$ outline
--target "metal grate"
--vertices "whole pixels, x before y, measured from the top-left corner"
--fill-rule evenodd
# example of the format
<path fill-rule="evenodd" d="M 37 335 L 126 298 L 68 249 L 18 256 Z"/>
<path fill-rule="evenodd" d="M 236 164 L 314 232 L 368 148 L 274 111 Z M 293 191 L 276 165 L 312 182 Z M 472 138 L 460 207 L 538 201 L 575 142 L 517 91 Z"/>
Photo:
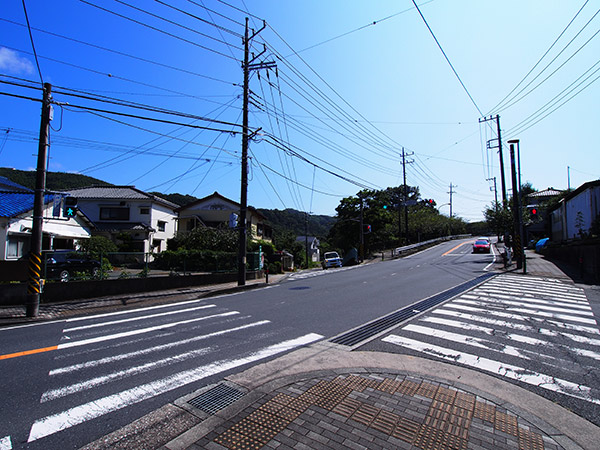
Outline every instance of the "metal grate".
<path fill-rule="evenodd" d="M 225 384 L 220 384 L 188 401 L 189 404 L 209 414 L 213 414 L 222 409 L 232 404 L 239 399 L 244 396 L 243 392 Z"/>
<path fill-rule="evenodd" d="M 433 307 L 475 286 L 493 276 L 495 274 L 489 273 L 480 276 L 448 290 L 428 298 L 364 325 L 337 337 L 332 338 L 330 342 L 342 345 L 353 346 L 375 335 L 401 323 L 424 311 Z"/>

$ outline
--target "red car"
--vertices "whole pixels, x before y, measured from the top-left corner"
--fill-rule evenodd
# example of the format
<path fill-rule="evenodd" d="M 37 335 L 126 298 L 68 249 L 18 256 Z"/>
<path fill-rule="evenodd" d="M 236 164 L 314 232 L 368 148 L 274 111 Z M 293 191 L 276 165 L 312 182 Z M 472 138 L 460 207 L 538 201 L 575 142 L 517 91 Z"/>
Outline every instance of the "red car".
<path fill-rule="evenodd" d="M 477 239 L 473 244 L 473 253 L 490 253 L 491 249 L 491 245 L 489 241 L 487 240 L 483 240 Z"/>

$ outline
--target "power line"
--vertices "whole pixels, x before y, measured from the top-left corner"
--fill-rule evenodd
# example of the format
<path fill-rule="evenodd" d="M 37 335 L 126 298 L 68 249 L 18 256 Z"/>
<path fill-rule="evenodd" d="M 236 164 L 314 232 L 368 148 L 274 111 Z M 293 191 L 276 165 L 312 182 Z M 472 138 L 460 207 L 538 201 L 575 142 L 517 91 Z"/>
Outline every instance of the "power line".
<path fill-rule="evenodd" d="M 26 7 L 25 0 L 22 0 L 22 4 L 25 17 L 27 23 L 27 27 L 29 34 L 30 40 L 32 47 L 33 52 L 35 59 L 38 72 L 42 86 L 43 86 L 44 83 L 40 66 L 36 51 L 33 37 L 29 20 Z"/>
<path fill-rule="evenodd" d="M 489 111 L 494 111 L 502 105 L 505 101 L 527 78 L 535 69 L 551 50 L 556 44 L 568 29 L 589 1 L 590 0 L 585 0 L 584 4 L 581 7 L 555 40 L 542 56 L 538 60 L 532 68 L 528 72 L 506 96 L 497 104 Z M 487 115 L 493 115 L 491 112 Z"/>
<path fill-rule="evenodd" d="M 450 66 L 453 72 L 471 101 L 476 108 L 480 115 L 480 116 L 484 116 L 481 110 L 473 98 L 460 77 L 443 49 L 437 38 L 433 32 L 419 8 L 415 0 L 412 1 L 414 5 L 422 19 L 443 55 L 447 62 Z"/>
<path fill-rule="evenodd" d="M 81 2 L 101 10 L 137 24 L 166 35 L 194 46 L 233 60 L 237 60 L 236 59 L 226 54 L 202 45 L 190 40 L 145 23 L 108 9 L 92 3 L 86 0 L 78 0 Z M 127 6 L 137 9 L 136 7 L 127 4 L 118 0 L 114 0 Z M 152 13 L 139 9 L 140 11 L 152 16 L 154 16 Z M 156 17 L 167 22 L 172 22 L 157 15 Z M 183 28 L 187 28 L 175 23 L 173 23 Z"/>
<path fill-rule="evenodd" d="M 33 27 L 32 30 L 62 39 L 66 40 L 115 54 L 140 61 L 187 74 L 222 83 L 234 86 L 238 84 L 230 81 L 223 80 L 188 70 L 145 58 L 144 58 L 120 51 L 101 46 L 63 35 L 38 28 Z M 0 18 L 0 20 L 17 26 L 25 27 L 27 26 L 5 18 Z"/>
<path fill-rule="evenodd" d="M 409 8 L 404 10 L 377 20 L 371 22 L 367 24 L 347 32 L 341 34 L 305 48 L 296 52 L 297 53 L 301 53 L 314 48 L 328 43 L 338 39 L 349 35 L 362 30 L 369 27 L 374 26 L 380 23 L 410 11 L 415 8 Z M 429 0 L 420 4 L 423 6 L 434 1 L 435 0 Z"/>

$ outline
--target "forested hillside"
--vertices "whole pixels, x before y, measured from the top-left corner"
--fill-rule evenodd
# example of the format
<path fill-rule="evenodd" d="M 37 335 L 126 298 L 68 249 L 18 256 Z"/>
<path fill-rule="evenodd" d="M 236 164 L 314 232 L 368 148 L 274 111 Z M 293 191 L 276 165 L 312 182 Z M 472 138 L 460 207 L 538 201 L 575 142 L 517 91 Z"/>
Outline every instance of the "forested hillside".
<path fill-rule="evenodd" d="M 47 172 L 46 183 L 46 189 L 50 191 L 62 191 L 74 189 L 90 186 L 110 186 L 111 184 L 95 178 L 83 175 L 63 172 Z M 26 171 L 7 168 L 0 168 L 0 176 L 4 176 L 14 182 L 34 190 L 35 189 L 36 175 L 36 171 Z"/>
<path fill-rule="evenodd" d="M 292 209 L 280 210 L 258 209 L 259 212 L 265 216 L 275 231 L 288 231 L 297 236 L 306 234 L 306 218 L 305 213 Z M 335 218 L 330 216 L 322 215 L 309 215 L 308 226 L 308 235 L 324 238 L 328 235 L 330 229 L 335 222 Z"/>

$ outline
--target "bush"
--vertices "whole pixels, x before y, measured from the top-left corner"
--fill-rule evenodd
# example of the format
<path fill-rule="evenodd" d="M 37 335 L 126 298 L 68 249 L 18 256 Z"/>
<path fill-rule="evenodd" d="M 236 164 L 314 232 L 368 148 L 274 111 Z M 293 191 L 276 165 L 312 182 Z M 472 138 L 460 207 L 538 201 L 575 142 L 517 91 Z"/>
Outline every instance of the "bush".
<path fill-rule="evenodd" d="M 268 265 L 268 269 L 270 274 L 278 274 L 283 273 L 281 261 L 276 261 L 272 263 L 269 263 Z"/>
<path fill-rule="evenodd" d="M 204 272 L 227 271 L 235 271 L 237 267 L 237 253 L 231 252 L 207 251 L 179 249 L 175 251 L 170 250 L 164 251 L 156 255 L 153 265 L 158 269 L 174 271 L 199 271 Z"/>

